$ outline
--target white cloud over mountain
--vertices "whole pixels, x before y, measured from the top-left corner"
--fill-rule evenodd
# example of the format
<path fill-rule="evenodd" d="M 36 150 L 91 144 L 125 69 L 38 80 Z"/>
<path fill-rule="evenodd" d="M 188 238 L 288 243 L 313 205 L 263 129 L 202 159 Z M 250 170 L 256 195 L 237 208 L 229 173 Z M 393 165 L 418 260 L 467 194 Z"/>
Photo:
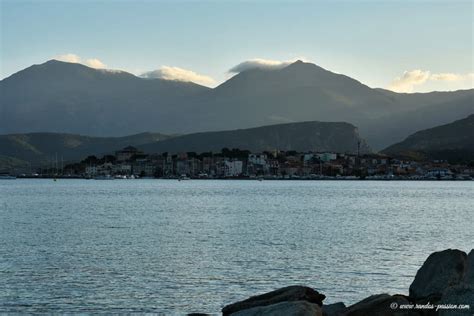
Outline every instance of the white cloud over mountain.
<path fill-rule="evenodd" d="M 270 60 L 266 59 L 256 58 L 257 59 L 252 59 L 242 62 L 228 70 L 229 73 L 239 73 L 251 69 L 259 68 L 260 69 L 279 69 L 283 68 L 296 61 L 297 59 L 290 60 L 286 61 Z"/>
<path fill-rule="evenodd" d="M 71 53 L 67 53 L 69 54 L 65 54 L 54 57 L 55 60 L 64 61 L 62 62 L 79 63 L 85 65 L 89 67 L 98 69 L 102 69 L 106 68 L 106 66 L 103 62 L 96 58 L 92 58 L 84 60 L 79 56 L 75 54 Z"/>
<path fill-rule="evenodd" d="M 76 63 L 80 63 L 81 60 L 79 56 L 75 54 L 70 53 L 68 54 L 61 55 L 54 57 L 54 59 L 65 62 Z"/>
<path fill-rule="evenodd" d="M 106 68 L 106 66 L 103 62 L 98 59 L 94 58 L 90 59 L 88 59 L 83 63 L 86 65 L 93 68 L 100 69 Z"/>
<path fill-rule="evenodd" d="M 215 80 L 210 77 L 205 75 L 199 74 L 193 71 L 177 67 L 167 66 L 162 66 L 161 68 L 153 71 L 142 73 L 141 77 L 150 79 L 157 78 L 161 79 L 170 80 L 189 82 L 193 82 L 202 85 L 207 86 L 211 86 L 215 84 Z"/>
<path fill-rule="evenodd" d="M 415 86 L 419 86 L 424 84 L 430 81 L 440 81 L 451 82 L 460 81 L 471 80 L 471 85 L 474 78 L 474 73 L 465 74 L 445 73 L 435 73 L 433 74 L 429 71 L 425 71 L 418 69 L 409 71 L 405 71 L 401 77 L 394 79 L 388 88 L 389 89 L 396 92 L 413 92 Z"/>
<path fill-rule="evenodd" d="M 474 88 L 474 73 L 433 73 L 427 70 L 415 69 L 406 71 L 400 76 L 395 78 L 386 88 L 396 92 L 408 93 L 426 90 L 444 90 L 448 87 L 452 89 L 467 89 Z M 164 65 L 157 70 L 146 72 L 139 76 L 149 79 L 155 78 L 186 82 L 193 82 L 204 86 L 213 87 L 217 85 L 218 81 L 211 77 L 206 75 L 200 74 L 191 70 L 173 66 Z M 303 58 L 296 58 L 289 60 L 275 60 L 259 58 L 254 58 L 242 62 L 229 69 L 227 72 L 228 79 L 235 74 L 252 69 L 265 69 L 270 70 L 277 69 L 281 69 L 293 63 L 297 60 L 306 60 Z M 73 63 L 79 63 L 95 69 L 101 69 L 104 71 L 113 71 L 106 69 L 107 65 L 97 58 L 90 58 L 86 59 L 82 58 L 76 54 L 69 53 L 54 57 L 56 60 Z"/>
<path fill-rule="evenodd" d="M 398 92 L 412 92 L 414 87 L 422 84 L 428 80 L 430 76 L 430 72 L 417 69 L 418 70 L 405 71 L 403 75 L 399 77 L 392 81 L 391 86 L 390 84 L 389 89 Z"/>

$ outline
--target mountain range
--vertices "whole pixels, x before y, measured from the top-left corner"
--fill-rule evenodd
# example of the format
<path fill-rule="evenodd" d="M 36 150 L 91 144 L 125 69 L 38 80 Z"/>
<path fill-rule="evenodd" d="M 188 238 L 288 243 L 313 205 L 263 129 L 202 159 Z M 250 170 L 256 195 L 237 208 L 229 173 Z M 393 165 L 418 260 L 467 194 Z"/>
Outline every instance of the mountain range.
<path fill-rule="evenodd" d="M 346 153 L 356 153 L 360 141 L 360 153 L 372 152 L 365 141 L 361 139 L 356 128 L 351 124 L 340 122 L 302 122 L 298 123 L 282 124 L 255 128 L 216 132 L 208 132 L 183 135 L 169 135 L 145 133 L 124 137 L 93 137 L 70 134 L 48 133 L 36 133 L 0 135 L 0 169 L 23 168 L 30 165 L 34 166 L 47 165 L 57 158 L 66 162 L 79 161 L 90 155 L 98 155 L 109 154 L 124 147 L 131 145 L 137 147 L 147 153 L 160 153 L 167 152 L 171 153 L 188 152 L 220 152 L 224 147 L 245 149 L 255 152 L 261 152 L 266 150 L 327 151 Z"/>
<path fill-rule="evenodd" d="M 419 131 L 408 137 L 403 141 L 387 148 L 382 152 L 395 157 L 419 160 L 447 160 L 453 163 L 461 163 L 474 162 L 474 114 L 463 119 L 447 124 L 433 128 Z"/>
<path fill-rule="evenodd" d="M 348 122 L 358 127 L 362 137 L 375 149 L 381 149 L 401 140 L 416 131 L 448 123 L 474 113 L 474 90 L 408 94 L 402 94 L 380 89 L 373 89 L 349 77 L 331 72 L 311 63 L 298 61 L 280 69 L 251 69 L 241 72 L 213 89 L 187 82 L 140 78 L 127 72 L 95 69 L 82 65 L 51 60 L 43 64 L 32 66 L 0 81 L 0 134 L 39 132 L 69 133 L 93 136 L 121 136 L 151 131 L 167 134 L 180 134 L 256 127 L 275 124 L 308 121 Z"/>

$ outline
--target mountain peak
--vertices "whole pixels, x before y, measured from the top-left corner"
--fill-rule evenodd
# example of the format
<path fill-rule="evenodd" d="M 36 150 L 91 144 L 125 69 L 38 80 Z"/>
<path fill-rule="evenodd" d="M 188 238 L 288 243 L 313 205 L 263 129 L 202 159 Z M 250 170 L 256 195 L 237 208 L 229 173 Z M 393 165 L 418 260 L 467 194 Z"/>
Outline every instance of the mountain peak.
<path fill-rule="evenodd" d="M 91 68 L 87 66 L 79 63 L 75 63 L 71 62 L 63 61 L 55 59 L 52 59 L 38 65 L 43 66 L 65 66 L 84 67 Z"/>
<path fill-rule="evenodd" d="M 70 63 L 72 62 L 67 62 L 55 59 L 50 59 L 52 60 L 49 60 L 43 63 L 44 64 L 61 64 Z"/>
<path fill-rule="evenodd" d="M 317 69 L 319 70 L 323 70 L 327 71 L 327 70 L 315 64 L 310 62 L 306 62 L 301 60 L 298 60 L 290 64 L 286 67 L 284 68 L 295 69 L 304 69 L 313 70 Z"/>

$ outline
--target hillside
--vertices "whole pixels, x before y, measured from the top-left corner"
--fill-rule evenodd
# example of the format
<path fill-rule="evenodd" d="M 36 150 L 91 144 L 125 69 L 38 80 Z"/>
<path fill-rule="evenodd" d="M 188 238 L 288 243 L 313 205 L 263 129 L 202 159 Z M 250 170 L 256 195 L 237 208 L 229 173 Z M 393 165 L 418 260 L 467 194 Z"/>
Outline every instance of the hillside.
<path fill-rule="evenodd" d="M 450 101 L 445 101 L 442 96 L 439 102 L 435 102 L 435 99 L 429 99 L 431 103 L 416 109 L 407 110 L 402 112 L 384 116 L 374 120 L 370 120 L 365 122 L 360 129 L 361 134 L 365 136 L 372 143 L 387 146 L 401 141 L 408 136 L 418 131 L 434 127 L 464 118 L 469 115 L 474 113 L 474 97 L 473 90 L 465 90 L 456 92 L 459 96 Z M 382 149 L 378 145 L 377 149 Z"/>
<path fill-rule="evenodd" d="M 361 152 L 367 152 L 371 151 L 366 143 L 358 134 L 357 130 L 353 125 L 342 122 L 331 123 L 327 122 L 303 122 L 301 123 L 281 124 L 256 128 L 214 132 L 198 133 L 180 136 L 172 136 L 160 134 L 146 133 L 123 137 L 93 137 L 69 134 L 39 133 L 0 135 L 0 170 L 7 170 L 13 168 L 23 168 L 30 166 L 50 165 L 57 155 L 59 160 L 63 159 L 66 162 L 79 161 L 90 155 L 101 155 L 111 153 L 129 145 L 135 146 L 148 153 L 179 152 L 206 152 L 211 151 L 220 152 L 223 147 L 245 149 L 257 152 L 268 150 L 329 151 L 344 153 L 357 153 L 357 142 L 361 141 Z"/>
<path fill-rule="evenodd" d="M 35 166 L 45 164 L 50 164 L 52 160 L 56 160 L 56 153 L 59 160 L 70 161 L 78 161 L 90 155 L 100 155 L 113 152 L 129 145 L 136 146 L 143 144 L 154 142 L 169 138 L 172 136 L 154 133 L 144 133 L 125 137 L 109 138 L 93 137 L 70 134 L 40 133 L 31 133 L 29 134 L 20 134 L 0 135 L 0 169 L 8 169 L 17 166 L 24 166 L 28 164 Z"/>
<path fill-rule="evenodd" d="M 169 152 L 173 153 L 194 151 L 195 152 L 220 152 L 223 147 L 245 149 L 255 152 L 275 150 L 318 151 L 329 151 L 343 153 L 357 153 L 357 142 L 361 140 L 361 152 L 369 152 L 370 150 L 366 143 L 358 134 L 357 130 L 353 125 L 342 122 L 303 122 L 299 123 L 281 124 L 255 128 L 190 134 L 140 146 L 138 147 L 146 152 L 153 153 Z"/>
<path fill-rule="evenodd" d="M 403 141 L 386 148 L 382 153 L 397 157 L 403 157 L 415 159 L 436 159 L 447 160 L 451 162 L 465 162 L 474 161 L 474 115 L 471 115 L 466 118 L 433 128 L 417 132 L 407 138 Z"/>

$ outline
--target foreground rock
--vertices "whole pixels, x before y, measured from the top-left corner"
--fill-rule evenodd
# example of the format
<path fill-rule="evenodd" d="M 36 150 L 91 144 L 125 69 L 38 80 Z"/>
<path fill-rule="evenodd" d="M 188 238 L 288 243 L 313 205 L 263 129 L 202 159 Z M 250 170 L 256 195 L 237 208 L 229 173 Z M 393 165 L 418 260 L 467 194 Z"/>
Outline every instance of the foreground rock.
<path fill-rule="evenodd" d="M 323 316 L 320 306 L 316 304 L 305 301 L 286 301 L 280 303 L 264 306 L 260 306 L 242 310 L 238 312 L 230 314 L 233 316 L 286 316 L 290 315 L 295 316 Z"/>
<path fill-rule="evenodd" d="M 370 296 L 355 304 L 350 306 L 345 310 L 336 315 L 353 316 L 364 316 L 369 315 L 390 316 L 419 315 L 418 312 L 407 310 L 405 310 L 398 308 L 402 305 L 407 305 L 411 303 L 406 296 L 400 295 L 379 294 Z"/>
<path fill-rule="evenodd" d="M 440 299 L 439 304 L 446 305 L 452 304 L 461 305 L 470 305 L 470 308 L 451 310 L 439 309 L 439 316 L 445 316 L 451 315 L 456 316 L 461 315 L 473 315 L 474 303 L 474 250 L 471 250 L 467 258 L 467 263 L 464 276 L 460 283 L 456 285 L 448 287 L 443 293 L 441 300 Z"/>
<path fill-rule="evenodd" d="M 336 316 L 346 309 L 346 307 L 344 303 L 342 302 L 331 304 L 322 306 L 322 310 L 323 316 Z"/>
<path fill-rule="evenodd" d="M 311 288 L 303 286 L 291 286 L 283 288 L 261 295 L 254 296 L 242 301 L 225 306 L 222 310 L 224 316 L 233 314 L 240 311 L 258 307 L 273 305 L 284 302 L 304 301 L 321 306 L 325 296 Z M 264 315 L 270 315 L 269 313 Z"/>
<path fill-rule="evenodd" d="M 422 300 L 427 301 L 436 302 L 440 300 L 444 292 L 448 287 L 456 285 L 460 283 L 464 276 L 467 265 L 467 255 L 462 251 L 449 249 L 440 252 L 436 252 L 430 255 L 418 271 L 412 284 L 409 289 L 409 295 L 413 300 L 418 301 Z"/>
<path fill-rule="evenodd" d="M 457 315 L 473 315 L 474 301 L 474 287 L 463 283 L 449 288 L 444 292 L 442 297 L 438 304 L 441 305 L 447 306 L 455 304 L 456 305 L 470 305 L 470 308 L 456 309 L 439 309 L 439 315 Z"/>
<path fill-rule="evenodd" d="M 464 283 L 469 285 L 474 286 L 474 250 L 471 250 L 467 258 L 466 272 L 464 277 L 463 280 Z"/>

